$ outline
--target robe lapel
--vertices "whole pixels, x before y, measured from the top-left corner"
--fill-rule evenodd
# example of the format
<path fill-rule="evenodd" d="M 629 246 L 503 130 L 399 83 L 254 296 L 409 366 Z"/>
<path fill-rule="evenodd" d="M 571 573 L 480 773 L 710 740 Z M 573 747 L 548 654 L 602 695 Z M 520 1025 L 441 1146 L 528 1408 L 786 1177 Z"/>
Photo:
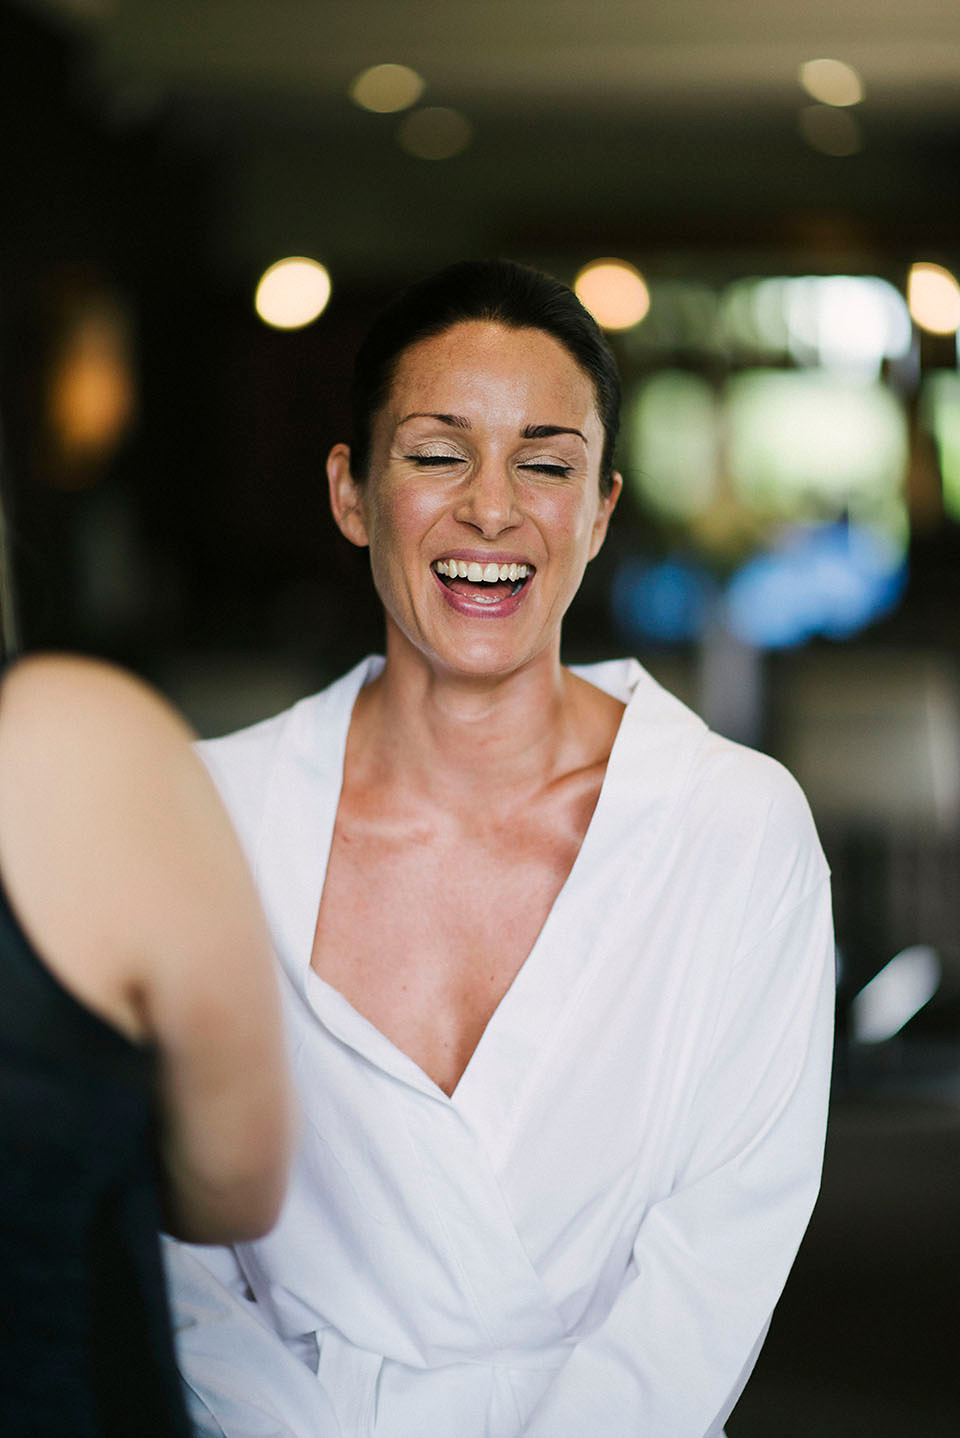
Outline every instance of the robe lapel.
<path fill-rule="evenodd" d="M 579 854 L 528 957 L 492 1017 L 454 1093 L 453 1102 L 481 1140 L 498 1172 L 507 1158 L 531 1090 L 550 1072 L 552 1055 L 565 1047 L 566 1036 L 609 941 L 605 928 L 613 890 L 618 898 L 623 890 L 639 882 L 681 792 L 703 724 L 656 685 L 635 662 L 584 669 L 584 676 L 629 702 L 609 760 L 601 794 Z M 688 722 L 678 726 L 678 712 L 688 715 Z"/>

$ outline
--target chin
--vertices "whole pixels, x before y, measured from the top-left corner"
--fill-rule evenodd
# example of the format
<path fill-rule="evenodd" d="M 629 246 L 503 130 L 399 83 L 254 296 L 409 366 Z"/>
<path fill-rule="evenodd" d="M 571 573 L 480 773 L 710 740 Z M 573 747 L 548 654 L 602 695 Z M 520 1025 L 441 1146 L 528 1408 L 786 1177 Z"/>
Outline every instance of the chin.
<path fill-rule="evenodd" d="M 409 627 L 388 619 L 388 656 L 395 654 L 398 660 L 405 652 L 437 674 L 452 678 L 496 681 L 526 669 L 533 664 L 549 662 L 552 656 L 559 662 L 559 634 L 542 636 L 540 644 L 528 637 L 525 641 L 518 633 L 507 634 L 503 626 L 485 623 L 467 626 L 473 632 L 454 634 L 436 633 L 431 626 L 429 634 L 415 624 Z"/>
<path fill-rule="evenodd" d="M 460 649 L 455 655 L 432 655 L 434 666 L 450 676 L 474 680 L 501 680 L 522 671 L 539 662 L 546 662 L 551 651 L 548 645 L 538 650 L 522 650 L 492 643 L 477 643 Z"/>

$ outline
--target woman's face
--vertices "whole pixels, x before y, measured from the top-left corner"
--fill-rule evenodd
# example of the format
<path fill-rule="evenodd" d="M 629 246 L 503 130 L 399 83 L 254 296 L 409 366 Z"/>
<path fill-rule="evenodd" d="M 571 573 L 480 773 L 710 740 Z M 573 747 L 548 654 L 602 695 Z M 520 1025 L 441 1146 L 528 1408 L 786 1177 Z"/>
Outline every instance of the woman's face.
<path fill-rule="evenodd" d="M 407 646 L 444 671 L 475 675 L 506 675 L 546 653 L 558 654 L 561 620 L 580 584 L 586 564 L 599 550 L 621 485 L 617 476 L 610 496 L 601 496 L 598 475 L 604 439 L 591 380 L 556 339 L 541 331 L 470 320 L 414 345 L 401 355 L 386 403 L 375 419 L 368 477 L 357 485 L 349 474 L 349 451 L 338 445 L 330 456 L 331 497 L 336 518 L 347 538 L 370 547 L 373 578 L 387 615 L 389 655 Z"/>

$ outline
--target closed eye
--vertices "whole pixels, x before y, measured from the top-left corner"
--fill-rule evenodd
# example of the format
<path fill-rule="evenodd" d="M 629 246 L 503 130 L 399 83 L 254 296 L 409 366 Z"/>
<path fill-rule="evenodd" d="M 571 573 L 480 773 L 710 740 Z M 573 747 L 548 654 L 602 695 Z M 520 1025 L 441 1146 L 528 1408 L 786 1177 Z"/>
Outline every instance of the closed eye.
<path fill-rule="evenodd" d="M 460 456 L 441 454 L 432 455 L 427 454 L 414 454 L 403 456 L 406 460 L 420 467 L 432 467 L 463 463 L 464 459 Z"/>
<path fill-rule="evenodd" d="M 564 477 L 570 474 L 574 467 L 570 465 L 554 464 L 543 462 L 530 462 L 521 464 L 519 468 L 556 477 Z"/>

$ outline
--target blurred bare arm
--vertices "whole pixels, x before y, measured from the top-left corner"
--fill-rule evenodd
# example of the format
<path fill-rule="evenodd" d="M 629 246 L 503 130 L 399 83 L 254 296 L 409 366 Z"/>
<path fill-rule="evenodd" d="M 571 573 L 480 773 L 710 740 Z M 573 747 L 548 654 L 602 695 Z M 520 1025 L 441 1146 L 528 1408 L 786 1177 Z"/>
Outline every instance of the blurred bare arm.
<path fill-rule="evenodd" d="M 173 1234 L 194 1242 L 229 1242 L 252 1238 L 273 1224 L 282 1199 L 292 1149 L 293 1109 L 268 935 L 249 871 L 211 780 L 191 748 L 191 732 L 163 700 L 134 678 L 97 661 L 46 656 L 22 661 L 7 674 L 0 695 L 0 869 L 12 903 L 35 947 L 61 982 L 81 1001 L 133 1041 L 157 1046 L 166 1222 Z"/>

